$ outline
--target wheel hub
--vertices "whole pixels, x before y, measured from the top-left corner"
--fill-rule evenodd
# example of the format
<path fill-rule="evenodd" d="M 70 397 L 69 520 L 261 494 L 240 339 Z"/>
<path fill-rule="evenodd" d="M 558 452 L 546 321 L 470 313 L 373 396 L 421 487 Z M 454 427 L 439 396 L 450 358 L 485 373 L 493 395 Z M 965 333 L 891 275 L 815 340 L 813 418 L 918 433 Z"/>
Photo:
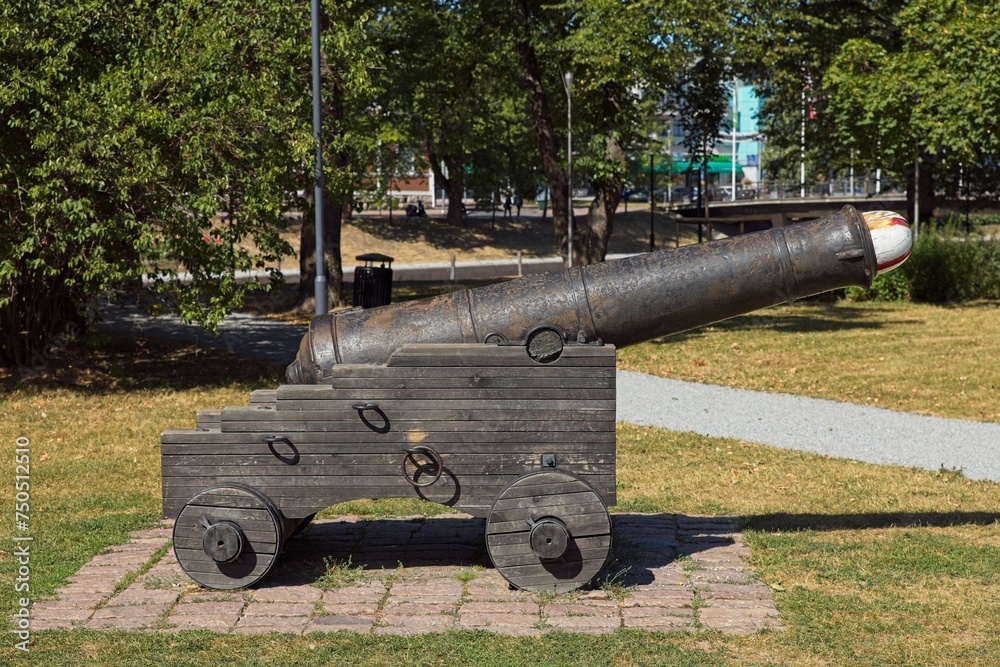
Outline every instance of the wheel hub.
<path fill-rule="evenodd" d="M 560 559 L 566 551 L 569 543 L 569 532 L 565 524 L 556 518 L 547 517 L 535 522 L 530 531 L 530 547 L 539 558 L 546 560 Z"/>
<path fill-rule="evenodd" d="M 244 542 L 244 537 L 239 527 L 231 521 L 222 521 L 211 525 L 206 530 L 203 537 L 203 546 L 205 553 L 217 563 L 228 563 L 239 557 L 243 550 Z"/>

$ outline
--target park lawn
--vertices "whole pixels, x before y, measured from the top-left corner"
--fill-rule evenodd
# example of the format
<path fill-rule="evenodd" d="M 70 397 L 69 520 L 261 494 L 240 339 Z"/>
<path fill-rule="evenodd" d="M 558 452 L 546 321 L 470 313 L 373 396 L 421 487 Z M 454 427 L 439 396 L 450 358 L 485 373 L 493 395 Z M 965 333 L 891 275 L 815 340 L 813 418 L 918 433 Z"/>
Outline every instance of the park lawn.
<path fill-rule="evenodd" d="M 759 390 L 813 396 L 923 414 L 995 422 L 1000 421 L 1000 403 L 996 399 L 1000 385 L 1000 307 L 992 302 L 956 307 L 908 303 L 860 303 L 813 300 L 759 311 L 710 326 L 619 350 L 618 367 L 666 377 Z"/>
<path fill-rule="evenodd" d="M 673 633 L 619 632 L 605 638 L 563 634 L 536 639 L 461 632 L 407 638 L 339 635 L 226 637 L 209 633 L 116 633 L 65 631 L 35 633 L 31 659 L 39 664 L 215 664 L 220 654 L 246 665 L 353 663 L 359 665 L 433 664 L 528 665 L 821 665 L 1000 664 L 1000 600 L 995 593 L 1000 566 L 1000 484 L 967 480 L 958 473 L 880 467 L 758 445 L 622 424 L 618 428 L 619 510 L 744 516 L 753 566 L 773 591 L 784 629 L 741 638 L 713 632 Z M 196 349 L 141 341 L 112 342 L 64 361 L 53 361 L 34 382 L 3 381 L 5 392 L 0 401 L 0 438 L 11 446 L 19 435 L 31 438 L 32 598 L 50 594 L 86 561 L 133 530 L 150 526 L 159 518 L 159 431 L 191 424 L 198 409 L 245 403 L 249 389 L 278 385 L 282 370 Z M 979 309 L 925 309 L 921 307 L 832 307 L 810 304 L 759 316 L 783 322 L 763 331 L 794 335 L 785 329 L 797 326 L 807 338 L 837 331 L 850 338 L 857 328 L 892 338 L 912 334 L 911 321 L 978 315 Z M 740 336 L 740 346 L 765 345 L 744 326 L 705 333 L 709 345 L 699 354 L 695 335 L 678 342 L 707 361 L 727 352 L 725 344 L 711 345 L 713 335 Z M 13 559 L 6 545 L 0 553 L 0 612 L 7 616 L 14 610 Z M 352 503 L 349 509 L 376 515 L 440 511 L 439 506 L 397 503 Z M 942 364 L 929 366 L 912 382 L 933 397 Z M 843 355 L 864 367 L 881 348 L 861 345 Z M 12 545 L 12 520 L 0 522 L 0 543 Z M 937 355 L 954 355 L 946 336 L 936 335 Z M 7 498 L 12 497 L 13 462 L 0 485 Z M 975 335 L 987 338 L 986 319 Z M 11 654 L 0 647 L 0 665 Z M 651 353 L 667 354 L 662 342 Z"/>

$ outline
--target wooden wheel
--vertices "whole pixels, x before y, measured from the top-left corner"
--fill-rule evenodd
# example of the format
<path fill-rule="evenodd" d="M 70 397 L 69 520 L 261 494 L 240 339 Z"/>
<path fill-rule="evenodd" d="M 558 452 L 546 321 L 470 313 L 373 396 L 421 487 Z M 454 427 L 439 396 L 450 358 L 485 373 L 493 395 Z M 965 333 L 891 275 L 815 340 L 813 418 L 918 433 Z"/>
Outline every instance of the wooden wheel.
<path fill-rule="evenodd" d="M 499 494 L 492 507 L 487 521 L 486 536 L 487 549 L 492 562 L 503 577 L 517 588 L 531 591 L 560 593 L 574 590 L 590 581 L 603 567 L 611 548 L 611 526 L 607 508 L 600 496 L 587 482 L 568 472 L 553 469 L 526 474 L 513 481 Z"/>
<path fill-rule="evenodd" d="M 281 517 L 278 511 L 266 496 L 250 488 L 233 484 L 209 487 L 201 491 L 184 506 L 175 523 L 173 533 L 173 545 L 179 564 L 192 579 L 203 586 L 216 589 L 233 589 L 252 585 L 266 575 L 274 565 L 284 539 Z"/>

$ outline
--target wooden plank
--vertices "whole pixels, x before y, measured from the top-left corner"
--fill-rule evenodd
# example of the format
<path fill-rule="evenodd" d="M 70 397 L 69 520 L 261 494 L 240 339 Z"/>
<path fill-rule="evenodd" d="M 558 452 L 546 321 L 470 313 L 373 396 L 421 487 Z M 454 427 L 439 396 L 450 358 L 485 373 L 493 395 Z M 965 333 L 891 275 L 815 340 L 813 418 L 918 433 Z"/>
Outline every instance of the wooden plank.
<path fill-rule="evenodd" d="M 518 568 L 526 566 L 539 564 L 540 560 L 538 556 L 529 549 L 529 553 L 498 556 L 491 553 L 492 561 L 497 568 Z M 558 562 L 566 564 L 588 562 L 598 559 L 604 560 L 608 553 L 608 546 L 600 546 L 592 548 L 586 548 L 580 547 L 578 551 L 560 558 Z"/>
<path fill-rule="evenodd" d="M 456 390 L 388 391 L 381 393 L 362 390 L 344 390 L 339 398 L 320 401 L 278 401 L 275 409 L 268 405 L 225 407 L 220 414 L 222 421 L 296 418 L 307 419 L 326 419 L 333 418 L 358 419 L 358 411 L 353 405 L 374 402 L 386 414 L 443 410 L 488 412 L 505 411 L 550 411 L 570 415 L 580 412 L 615 411 L 615 391 L 603 389 L 573 389 L 569 390 L 534 390 L 530 392 L 520 392 L 513 390 Z M 537 395 L 545 391 L 547 396 Z M 487 392 L 493 395 L 481 396 Z"/>
<path fill-rule="evenodd" d="M 281 385 L 277 388 L 278 397 L 308 399 L 313 392 L 321 392 L 348 379 L 367 380 L 387 380 L 410 379 L 421 381 L 432 379 L 447 379 L 456 377 L 507 378 L 547 378 L 551 379 L 578 378 L 583 385 L 588 378 L 600 378 L 615 379 L 617 369 L 606 366 L 556 366 L 537 364 L 533 366 L 513 366 L 413 367 L 389 367 L 382 365 L 345 364 L 334 366 L 331 370 L 330 382 L 315 385 L 303 384 Z"/>
<path fill-rule="evenodd" d="M 212 523 L 223 521 L 232 521 L 247 531 L 258 531 L 262 533 L 269 532 L 276 535 L 277 529 L 270 513 L 266 510 L 255 510 L 243 508 L 229 508 L 203 505 L 199 502 L 188 504 L 189 512 L 185 512 L 185 516 L 191 515 L 194 520 L 181 522 L 184 526 L 184 530 L 202 531 L 204 529 L 199 527 L 201 519 L 206 518 Z"/>
<path fill-rule="evenodd" d="M 196 418 L 196 428 L 201 429 L 212 428 L 219 429 L 221 420 L 221 410 L 202 410 L 197 413 Z"/>
<path fill-rule="evenodd" d="M 306 496 L 317 493 L 324 494 L 337 489 L 373 489 L 388 492 L 406 492 L 401 495 L 396 493 L 396 497 L 410 497 L 415 489 L 398 472 L 393 475 L 373 475 L 361 477 L 348 475 L 340 476 L 293 475 L 272 476 L 243 474 L 231 476 L 217 475 L 202 477 L 167 477 L 169 488 L 195 488 L 208 486 L 220 482 L 236 482 L 250 486 L 266 495 L 274 501 L 277 496 L 299 494 Z M 441 479 L 432 486 L 423 487 L 419 490 L 424 493 L 447 490 L 452 493 L 455 488 L 454 480 L 443 474 Z M 476 483 L 466 479 L 461 482 L 462 487 L 475 485 L 498 486 L 508 479 L 498 476 L 495 480 L 490 476 L 475 477 Z M 276 493 L 282 489 L 284 493 Z"/>
<path fill-rule="evenodd" d="M 338 499 L 328 502 L 324 499 L 311 499 L 293 498 L 283 499 L 280 508 L 283 515 L 290 519 L 304 519 L 337 503 L 368 498 L 366 495 L 342 499 Z M 485 519 L 488 514 L 493 496 L 466 500 L 462 497 L 461 502 L 445 504 L 458 508 L 463 512 L 479 518 Z M 172 498 L 168 497 L 163 500 L 163 518 L 174 519 L 181 513 L 187 498 Z"/>
<path fill-rule="evenodd" d="M 505 500 L 527 498 L 560 494 L 580 493 L 589 490 L 586 486 L 579 481 L 547 483 L 543 483 L 536 485 L 530 485 L 523 483 L 530 480 L 524 480 L 516 486 L 506 491 L 504 495 Z M 574 469 L 563 461 L 560 461 L 559 469 L 579 475 L 578 468 Z M 600 472 L 595 474 L 614 474 L 613 462 L 609 472 Z"/>
<path fill-rule="evenodd" d="M 218 480 L 233 483 L 256 482 L 255 487 L 266 493 L 271 500 L 281 506 L 279 499 L 296 496 L 306 497 L 329 496 L 335 489 L 362 498 L 423 496 L 441 503 L 443 494 L 448 498 L 458 493 L 462 497 L 481 496 L 492 504 L 497 499 L 505 482 L 511 478 L 510 474 L 487 474 L 459 476 L 457 484 L 449 477 L 452 473 L 446 472 L 447 481 L 440 481 L 416 491 L 400 477 L 398 483 L 393 476 L 315 476 L 289 475 L 256 476 L 252 474 L 200 476 L 164 476 L 162 484 L 162 497 L 183 497 L 188 501 L 207 483 L 213 483 Z M 613 490 L 613 475 L 596 475 L 588 475 L 597 493 L 606 504 L 615 497 Z M 539 506 L 538 512 L 561 516 L 555 509 Z M 422 471 L 420 481 L 430 480 L 427 471 Z M 520 508 L 525 512 L 531 508 Z"/>
<path fill-rule="evenodd" d="M 592 421 L 574 420 L 535 420 L 529 421 L 507 420 L 487 420 L 474 422 L 478 430 L 486 432 L 615 432 L 615 423 L 611 418 Z M 281 422 L 280 430 L 285 433 L 332 433 L 336 432 L 373 433 L 372 429 L 359 420 L 354 421 L 332 422 L 309 422 L 295 421 Z M 444 420 L 392 419 L 389 428 L 399 431 L 406 431 L 464 433 L 470 430 L 470 422 L 463 420 Z M 253 432 L 266 434 L 275 432 L 275 421 L 233 421 L 227 423 L 228 432 L 235 433 Z"/>
<path fill-rule="evenodd" d="M 348 475 L 340 476 L 292 475 L 272 476 L 243 474 L 238 476 L 168 477 L 165 486 L 172 488 L 202 489 L 217 483 L 239 483 L 249 486 L 274 499 L 272 491 L 293 489 L 307 495 L 311 489 L 325 491 L 334 486 L 344 489 L 352 488 L 379 489 L 386 491 L 413 490 L 412 486 L 398 473 L 394 475 L 374 475 L 361 477 Z M 468 490 L 487 486 L 492 488 L 501 487 L 510 482 L 511 477 L 507 475 L 478 475 L 463 478 L 457 481 L 461 489 Z M 421 492 L 426 493 L 440 489 L 454 490 L 455 486 L 454 480 L 447 475 L 443 475 L 435 485 L 420 488 Z M 587 479 L 596 490 L 613 483 L 613 475 L 591 475 Z M 410 492 L 400 497 L 409 497 Z M 192 498 L 195 493 L 190 493 L 188 497 Z"/>
<path fill-rule="evenodd" d="M 613 423 L 615 416 L 614 409 L 602 408 L 565 410 L 545 409 L 545 400 L 534 403 L 536 409 L 513 410 L 509 409 L 403 409 L 384 408 L 381 412 L 367 411 L 362 415 L 350 408 L 343 408 L 337 411 L 281 411 L 267 415 L 249 413 L 245 417 L 237 413 L 225 414 L 219 426 L 222 432 L 232 432 L 235 427 L 247 422 L 260 423 L 262 418 L 279 428 L 284 424 L 291 423 L 339 424 L 346 425 L 360 424 L 371 430 L 370 424 L 377 429 L 384 428 L 386 424 L 391 428 L 398 419 L 423 422 L 444 421 L 459 422 L 469 422 L 469 430 L 475 430 L 478 423 L 503 421 L 516 422 L 576 422 L 580 421 Z"/>
<path fill-rule="evenodd" d="M 568 522 L 570 517 L 560 508 L 544 505 L 508 509 L 510 510 L 498 510 L 495 503 L 490 513 L 490 524 L 498 526 L 514 525 L 525 526 L 527 516 L 537 519 L 547 516 L 554 516 Z M 575 512 L 574 516 L 597 515 L 607 510 L 604 505 L 592 492 L 588 494 L 592 500 L 591 502 L 582 502 L 565 511 Z M 498 532 L 499 528 L 490 532 Z"/>
<path fill-rule="evenodd" d="M 399 473 L 401 461 L 377 464 L 344 464 L 324 463 L 287 465 L 287 464 L 245 466 L 238 463 L 230 457 L 225 457 L 230 460 L 202 466 L 176 465 L 164 460 L 161 473 L 165 477 L 204 477 L 213 476 L 232 477 L 248 474 L 256 476 L 304 475 L 336 478 L 343 477 L 366 477 Z M 445 474 L 451 474 L 460 479 L 473 475 L 499 475 L 512 476 L 527 473 L 542 466 L 536 464 L 529 469 L 523 464 L 486 461 L 474 464 L 463 464 L 458 462 L 444 463 Z M 578 474 L 610 475 L 614 473 L 614 465 L 580 464 L 571 468 L 563 466 L 571 472 Z M 329 483 L 340 483 L 336 479 L 331 479 Z"/>
<path fill-rule="evenodd" d="M 564 513 L 587 513 L 601 511 L 600 503 L 594 502 L 593 492 L 589 489 L 583 491 L 546 495 L 540 494 L 526 497 L 512 498 L 507 496 L 497 501 L 494 511 L 500 521 L 508 520 L 502 517 L 512 511 L 516 511 L 520 515 L 524 515 L 526 509 L 533 514 L 540 511 L 548 511 L 559 517 Z M 597 505 L 592 509 L 583 509 L 592 505 Z"/>
<path fill-rule="evenodd" d="M 267 489 L 269 497 L 287 518 L 304 517 L 338 503 L 364 499 L 397 498 L 423 499 L 485 517 L 497 495 L 499 488 L 490 489 L 484 485 L 473 488 L 463 487 L 457 496 L 452 489 L 438 497 L 432 490 L 421 495 L 414 489 L 395 489 L 359 487 L 318 489 L 308 494 L 300 493 L 293 489 Z M 178 516 L 186 503 L 197 492 L 196 488 L 183 488 L 175 487 L 162 499 L 165 516 L 172 518 Z M 593 533 L 588 524 L 580 524 L 589 533 Z M 522 521 L 515 529 L 525 525 Z M 604 496 L 606 502 L 610 499 Z"/>
<path fill-rule="evenodd" d="M 212 573 L 219 572 L 224 574 L 226 570 L 238 570 L 241 563 L 235 562 L 228 564 L 220 564 L 211 559 L 202 549 L 176 549 L 177 556 L 185 571 L 191 573 Z M 275 558 L 275 554 L 259 553 L 243 555 L 242 558 L 249 560 L 249 557 L 255 556 L 255 567 L 242 576 L 259 576 L 269 569 Z"/>
<path fill-rule="evenodd" d="M 528 534 L 524 533 L 521 539 L 506 545 L 496 544 L 491 544 L 489 552 L 492 558 L 529 554 L 538 559 L 531 547 Z M 606 553 L 611 544 L 611 535 L 602 535 L 574 538 L 575 543 L 580 550 L 603 548 Z"/>
<path fill-rule="evenodd" d="M 269 467 L 285 465 L 269 452 L 246 455 L 230 453 L 222 447 L 215 453 L 190 455 L 162 455 L 162 467 L 225 465 L 247 468 L 259 466 Z M 354 474 L 349 468 L 356 465 L 383 465 L 399 467 L 403 457 L 401 449 L 388 453 L 329 453 L 300 455 L 295 466 L 307 466 L 321 465 L 343 468 L 345 474 Z M 438 448 L 447 467 L 453 471 L 457 465 L 468 466 L 484 466 L 495 462 L 501 466 L 516 466 L 522 468 L 525 472 L 542 469 L 541 456 L 504 451 L 497 453 L 452 453 Z M 595 455 L 575 453 L 558 456 L 561 470 L 572 466 L 578 469 L 591 466 L 614 466 L 615 454 L 599 453 Z M 570 484 L 558 486 L 559 492 L 572 490 Z M 527 490 L 521 495 L 531 495 Z"/>
<path fill-rule="evenodd" d="M 277 389 L 259 389 L 250 392 L 249 402 L 252 404 L 272 404 L 276 402 L 277 398 Z"/>
<path fill-rule="evenodd" d="M 210 492 L 203 492 L 198 500 L 197 505 L 201 507 L 216 508 L 227 508 L 240 509 L 250 511 L 267 512 L 261 508 L 260 500 L 246 493 L 238 494 L 225 494 L 226 489 L 215 489 Z"/>
<path fill-rule="evenodd" d="M 613 402 L 616 397 L 616 388 L 582 386 L 573 384 L 550 388 L 512 387 L 508 388 L 440 388 L 426 386 L 412 389 L 342 388 L 330 389 L 323 398 L 303 399 L 282 398 L 273 404 L 278 411 L 307 410 L 353 409 L 352 405 L 361 402 L 378 402 L 381 408 L 394 407 L 401 409 L 459 408 L 518 409 L 531 406 L 518 405 L 530 401 L 542 402 L 547 408 L 568 410 L 586 408 L 589 402 Z M 260 404 L 249 406 L 236 406 L 227 409 L 223 414 L 240 409 L 247 413 L 271 409 L 271 404 Z M 604 405 L 601 409 L 615 409 Z M 571 400 L 576 405 L 566 405 Z"/>
<path fill-rule="evenodd" d="M 374 448 L 384 445 L 394 452 L 407 443 L 420 443 L 454 447 L 457 451 L 492 452 L 499 450 L 543 453 L 557 449 L 568 452 L 600 450 L 614 451 L 615 432 L 581 432 L 532 430 L 516 431 L 499 431 L 479 430 L 463 432 L 429 431 L 419 428 L 406 430 L 394 425 L 393 431 L 383 434 L 376 434 L 367 429 L 368 436 L 365 443 L 356 432 L 302 432 L 295 435 L 294 444 L 304 454 L 307 447 L 316 453 L 322 453 L 317 447 L 349 448 L 353 446 L 359 449 L 345 451 L 372 452 L 381 451 Z M 234 447 L 242 445 L 254 447 L 246 453 L 269 451 L 262 438 L 275 434 L 275 429 L 269 428 L 254 432 L 223 432 L 192 429 L 171 429 L 161 433 L 161 446 L 165 449 L 173 445 L 182 446 L 207 445 L 228 452 L 237 451 Z"/>
<path fill-rule="evenodd" d="M 252 411 L 242 412 L 236 409 L 224 414 L 218 428 L 223 432 L 229 432 L 230 426 L 247 421 L 274 423 L 297 422 L 336 422 L 382 424 L 388 419 L 390 424 L 399 419 L 418 421 L 438 420 L 445 421 L 514 421 L 518 422 L 549 421 L 603 420 L 612 423 L 616 415 L 613 401 L 586 401 L 575 407 L 560 406 L 554 401 L 524 401 L 524 407 L 512 407 L 503 405 L 487 406 L 483 404 L 462 407 L 459 401 L 453 401 L 454 405 L 448 405 L 448 401 L 428 401 L 423 405 L 415 400 L 411 406 L 392 405 L 373 396 L 353 402 L 376 402 L 381 412 L 369 409 L 362 413 L 347 404 L 334 408 L 306 410 L 281 410 L 269 413 Z"/>
<path fill-rule="evenodd" d="M 532 586 L 546 587 L 555 592 L 564 592 L 574 589 L 590 580 L 603 565 L 607 557 L 586 559 L 582 562 L 558 563 L 551 563 L 517 566 L 505 570 L 504 575 L 512 579 L 516 579 L 519 585 L 523 587 Z M 594 573 L 588 576 L 583 573 L 592 571 Z"/>
<path fill-rule="evenodd" d="M 550 374 L 542 376 L 533 369 L 520 375 L 506 374 L 500 377 L 484 374 L 470 374 L 467 369 L 454 369 L 455 372 L 439 377 L 421 375 L 417 377 L 351 377 L 335 378 L 331 386 L 324 385 L 322 394 L 302 392 L 281 392 L 280 401 L 295 400 L 323 400 L 334 397 L 335 392 L 352 389 L 363 389 L 375 391 L 388 390 L 404 390 L 473 388 L 484 389 L 554 389 L 574 386 L 601 389 L 613 389 L 616 385 L 614 376 L 609 374 L 602 376 L 586 377 L 560 375 L 554 376 Z"/>
<path fill-rule="evenodd" d="M 204 528 L 198 535 L 175 535 L 173 542 L 174 548 L 184 549 L 199 550 L 203 549 L 203 540 Z M 253 535 L 244 531 L 244 536 L 253 543 L 255 553 L 267 553 L 274 554 L 278 548 L 277 543 L 263 541 L 257 533 Z"/>

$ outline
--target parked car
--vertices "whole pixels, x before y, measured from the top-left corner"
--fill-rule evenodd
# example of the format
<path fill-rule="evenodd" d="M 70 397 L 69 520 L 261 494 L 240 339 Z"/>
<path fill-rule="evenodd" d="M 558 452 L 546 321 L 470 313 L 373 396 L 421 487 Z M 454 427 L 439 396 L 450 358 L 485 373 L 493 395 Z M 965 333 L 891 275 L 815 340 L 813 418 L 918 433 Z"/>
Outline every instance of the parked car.
<path fill-rule="evenodd" d="M 626 188 L 623 192 L 623 200 L 630 202 L 648 202 L 649 198 L 648 191 L 647 189 L 634 189 Z"/>

